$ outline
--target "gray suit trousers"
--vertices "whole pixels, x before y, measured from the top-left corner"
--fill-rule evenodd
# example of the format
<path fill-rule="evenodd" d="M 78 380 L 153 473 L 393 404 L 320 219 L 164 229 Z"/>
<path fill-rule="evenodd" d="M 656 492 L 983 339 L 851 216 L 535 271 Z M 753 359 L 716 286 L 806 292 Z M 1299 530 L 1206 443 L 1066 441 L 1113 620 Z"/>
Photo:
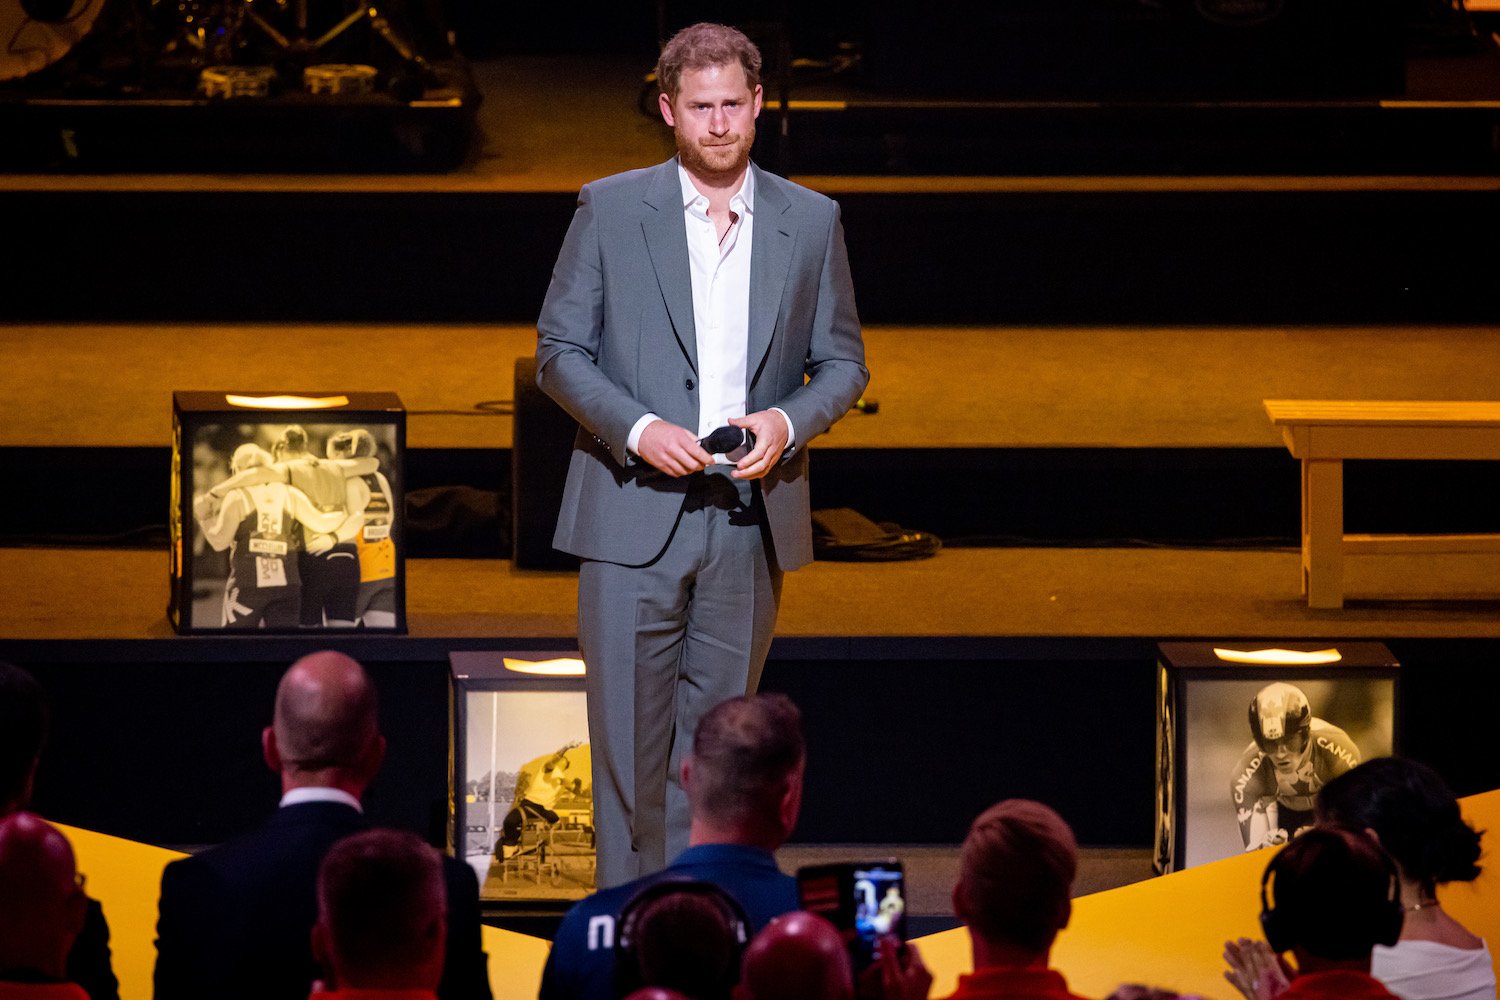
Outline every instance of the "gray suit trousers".
<path fill-rule="evenodd" d="M 681 759 L 688 753 L 700 716 L 719 701 L 756 690 L 774 629 L 782 579 L 772 551 L 757 487 L 727 477 L 728 467 L 714 467 L 694 476 L 677 523 L 663 553 L 645 566 L 626 566 L 585 559 L 579 579 L 579 640 L 587 668 L 588 713 L 593 766 L 593 798 L 600 889 L 617 885 L 663 868 L 687 846 L 690 817 L 680 778 Z"/>

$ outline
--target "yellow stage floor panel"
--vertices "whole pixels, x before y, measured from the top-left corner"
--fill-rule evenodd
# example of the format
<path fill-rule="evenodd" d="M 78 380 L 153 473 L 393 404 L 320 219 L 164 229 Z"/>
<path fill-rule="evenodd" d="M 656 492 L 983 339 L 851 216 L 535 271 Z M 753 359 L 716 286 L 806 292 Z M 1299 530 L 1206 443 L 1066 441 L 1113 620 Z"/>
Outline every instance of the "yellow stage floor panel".
<path fill-rule="evenodd" d="M 1233 990 L 1221 979 L 1223 941 L 1256 934 L 1260 876 L 1270 855 L 1259 851 L 1076 899 L 1071 923 L 1059 939 L 1052 958 L 1077 993 L 1101 998 L 1123 982 L 1145 983 L 1186 993 L 1234 1000 Z M 120 982 L 122 1000 L 150 1000 L 156 906 L 162 868 L 179 853 L 75 828 L 62 827 L 77 852 L 79 869 L 88 876 L 88 891 L 102 902 L 111 930 L 114 967 Z M 536 995 L 549 944 L 527 935 L 486 927 L 484 937 L 495 1000 L 529 1000 Z M 1500 870 L 1492 862 L 1476 882 L 1444 889 L 1443 904 L 1456 918 L 1493 945 L 1500 944 Z M 933 996 L 951 993 L 959 975 L 971 968 L 968 933 L 961 928 L 918 939 L 918 946 L 935 976 Z M 1477 829 L 1500 832 L 1500 789 L 1461 800 L 1466 817 Z"/>

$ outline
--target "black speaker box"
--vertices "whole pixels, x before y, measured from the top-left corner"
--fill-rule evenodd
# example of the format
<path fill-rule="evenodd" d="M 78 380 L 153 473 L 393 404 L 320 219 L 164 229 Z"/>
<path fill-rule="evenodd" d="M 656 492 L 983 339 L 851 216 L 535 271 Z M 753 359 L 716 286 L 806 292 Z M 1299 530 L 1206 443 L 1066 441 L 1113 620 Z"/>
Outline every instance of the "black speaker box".
<path fill-rule="evenodd" d="M 528 356 L 517 359 L 514 370 L 514 404 L 512 458 L 512 507 L 513 565 L 518 569 L 576 570 L 578 557 L 553 549 L 552 540 L 577 427 L 577 423 L 536 385 L 536 358 Z"/>

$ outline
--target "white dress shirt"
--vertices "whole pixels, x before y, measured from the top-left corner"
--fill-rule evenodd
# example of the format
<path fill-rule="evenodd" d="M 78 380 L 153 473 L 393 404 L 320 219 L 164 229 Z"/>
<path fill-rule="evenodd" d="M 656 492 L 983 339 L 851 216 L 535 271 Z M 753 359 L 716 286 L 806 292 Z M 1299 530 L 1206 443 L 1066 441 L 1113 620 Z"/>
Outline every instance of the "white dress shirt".
<path fill-rule="evenodd" d="M 747 169 L 742 185 L 730 198 L 731 224 L 721 239 L 715 221 L 708 215 L 709 199 L 698 191 L 686 169 L 679 162 L 678 170 L 682 193 L 693 301 L 698 369 L 699 413 L 696 435 L 701 439 L 733 418 L 747 415 L 747 373 L 749 302 L 754 214 L 754 174 Z M 636 453 L 642 430 L 658 416 L 650 412 L 637 421 L 627 439 L 627 449 Z M 788 428 L 790 449 L 791 420 L 782 412 Z M 726 461 L 723 455 L 715 455 L 715 462 Z"/>
<path fill-rule="evenodd" d="M 334 802 L 350 806 L 363 814 L 362 804 L 356 797 L 340 789 L 325 787 L 298 787 L 288 791 L 282 796 L 279 805 L 283 807 L 310 802 Z"/>

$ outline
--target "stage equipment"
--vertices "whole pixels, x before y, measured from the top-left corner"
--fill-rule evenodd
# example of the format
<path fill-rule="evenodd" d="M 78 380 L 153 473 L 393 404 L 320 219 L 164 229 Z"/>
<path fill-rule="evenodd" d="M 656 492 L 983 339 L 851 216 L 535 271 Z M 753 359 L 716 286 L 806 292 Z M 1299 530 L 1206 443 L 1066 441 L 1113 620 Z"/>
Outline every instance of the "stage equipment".
<path fill-rule="evenodd" d="M 404 490 L 405 412 L 397 395 L 388 392 L 294 395 L 174 392 L 170 535 L 170 621 L 182 633 L 247 632 L 251 634 L 362 631 L 401 633 L 406 629 L 404 591 Z"/>
<path fill-rule="evenodd" d="M 95 24 L 105 0 L 74 0 L 70 3 L 5 0 L 0 5 L 0 81 L 16 79 L 38 71 L 62 59 Z"/>
<path fill-rule="evenodd" d="M 450 847 L 455 855 L 473 867 L 480 883 L 480 900 L 488 909 L 512 911 L 524 909 L 560 912 L 596 888 L 591 759 L 588 737 L 582 662 L 574 649 L 497 652 L 457 652 L 450 654 L 452 722 Z"/>
<path fill-rule="evenodd" d="M 511 473 L 512 543 L 512 564 L 519 569 L 577 570 L 578 557 L 555 550 L 552 544 L 575 436 L 578 431 L 577 423 L 537 386 L 535 357 L 527 356 L 516 359 L 513 374 L 513 396 L 514 402 Z"/>
<path fill-rule="evenodd" d="M 1160 873 L 1283 843 L 1311 822 L 1317 791 L 1326 781 L 1367 759 L 1397 752 L 1398 663 L 1385 645 L 1373 641 L 1327 644 L 1278 641 L 1263 642 L 1169 642 L 1158 645 L 1155 868 Z"/>
<path fill-rule="evenodd" d="M 213 66 L 204 68 L 200 75 L 199 90 L 204 96 L 212 98 L 263 98 L 271 96 L 278 80 L 274 68 L 267 66 Z"/>
<path fill-rule="evenodd" d="M 73 0 L 60 19 L 61 0 L 0 0 L 0 77 L 0 136 L 0 169 L 213 170 L 217 171 L 450 169 L 464 160 L 471 139 L 480 94 L 432 4 L 421 0 L 394 0 L 376 7 L 365 0 Z"/>
<path fill-rule="evenodd" d="M 907 93 L 994 100 L 1299 99 L 1400 96 L 1405 80 L 1404 23 L 1398 0 L 958 0 L 937 6 L 892 7 L 870 14 L 863 68 L 871 85 Z"/>
<path fill-rule="evenodd" d="M 320 64 L 307 67 L 303 72 L 303 86 L 307 93 L 315 95 L 337 95 L 344 96 L 369 94 L 374 91 L 377 71 L 373 66 L 354 64 Z"/>

